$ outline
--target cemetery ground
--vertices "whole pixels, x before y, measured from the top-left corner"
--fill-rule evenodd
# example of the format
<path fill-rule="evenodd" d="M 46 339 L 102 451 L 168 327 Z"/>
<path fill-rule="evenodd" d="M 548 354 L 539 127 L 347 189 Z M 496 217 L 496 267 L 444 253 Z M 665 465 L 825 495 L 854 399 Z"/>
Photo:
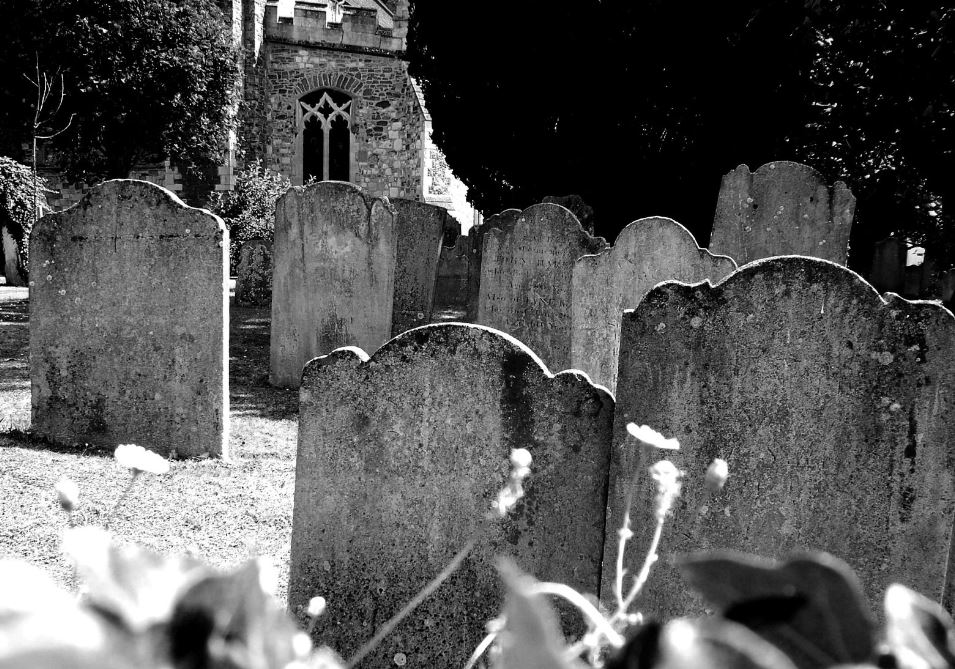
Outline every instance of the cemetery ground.
<path fill-rule="evenodd" d="M 268 557 L 278 569 L 279 581 L 276 594 L 282 601 L 286 598 L 292 518 L 298 402 L 298 392 L 268 386 L 270 308 L 231 307 L 230 352 L 231 460 L 172 461 L 168 475 L 141 474 L 111 518 L 109 528 L 121 542 L 135 543 L 165 554 L 182 554 L 191 550 L 211 566 L 228 567 L 254 556 Z M 60 550 L 60 536 L 68 521 L 60 509 L 52 486 L 65 474 L 80 487 L 80 503 L 74 515 L 76 524 L 104 525 L 130 480 L 130 472 L 113 461 L 112 450 L 80 444 L 73 447 L 55 446 L 29 436 L 30 406 L 28 307 L 27 290 L 0 285 L 0 487 L 4 498 L 0 510 L 0 557 L 19 557 L 45 569 L 64 585 L 71 585 L 71 570 Z"/>

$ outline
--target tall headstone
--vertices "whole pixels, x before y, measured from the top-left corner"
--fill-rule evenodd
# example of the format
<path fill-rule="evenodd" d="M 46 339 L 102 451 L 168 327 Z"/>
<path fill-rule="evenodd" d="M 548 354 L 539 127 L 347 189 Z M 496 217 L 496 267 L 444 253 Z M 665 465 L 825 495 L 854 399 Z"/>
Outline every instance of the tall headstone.
<path fill-rule="evenodd" d="M 469 270 L 467 322 L 478 322 L 484 243 L 484 239 L 490 230 L 495 229 L 509 233 L 521 217 L 521 210 L 514 208 L 509 208 L 489 217 L 476 230 L 472 229 L 470 235 L 474 238 L 471 244 L 471 261 Z"/>
<path fill-rule="evenodd" d="M 901 294 L 904 288 L 907 248 L 905 243 L 898 237 L 888 237 L 876 243 L 873 252 L 873 258 L 870 273 L 870 281 L 879 293 L 892 292 Z"/>
<path fill-rule="evenodd" d="M 173 193 L 148 182 L 113 179 L 94 188 L 73 208 L 41 218 L 31 233 L 30 350 L 33 430 L 39 435 L 67 444 L 82 442 L 108 446 L 131 442 L 168 456 L 228 455 L 228 235 L 222 220 L 206 211 L 185 206 Z"/>
<path fill-rule="evenodd" d="M 391 331 L 396 247 L 394 210 L 386 200 L 370 197 L 354 184 L 333 181 L 292 188 L 277 201 L 274 246 L 270 383 L 281 386 L 299 387 L 303 366 L 310 359 L 348 344 L 374 350 L 390 338 Z"/>
<path fill-rule="evenodd" d="M 594 211 L 580 195 L 574 194 L 564 196 L 545 196 L 541 202 L 556 204 L 563 206 L 572 212 L 580 222 L 583 229 L 592 235 L 595 234 L 594 221 Z"/>
<path fill-rule="evenodd" d="M 272 252 L 272 242 L 261 239 L 256 239 L 243 242 L 239 252 L 240 256 L 235 291 L 235 299 L 237 304 L 245 306 L 267 306 L 271 304 L 273 263 Z"/>
<path fill-rule="evenodd" d="M 425 203 L 402 199 L 392 199 L 391 203 L 396 209 L 396 262 L 395 269 L 392 335 L 396 335 L 409 329 L 427 324 L 431 322 L 438 262 L 446 229 L 451 218 L 446 209 Z"/>
<path fill-rule="evenodd" d="M 410 667 L 463 666 L 485 632 L 484 623 L 500 614 L 503 592 L 494 566 L 499 555 L 511 555 L 520 567 L 542 579 L 558 580 L 586 592 L 597 592 L 603 532 L 613 399 L 575 371 L 551 375 L 532 352 L 504 333 L 474 325 L 438 324 L 404 332 L 369 357 L 351 347 L 311 361 L 303 374 L 291 555 L 289 602 L 291 611 L 300 613 L 311 597 L 321 592 L 329 607 L 316 624 L 315 635 L 347 658 L 451 561 L 478 530 L 490 505 L 509 477 L 511 449 L 528 448 L 533 458 L 524 498 L 506 519 L 490 522 L 471 554 L 433 597 L 426 599 L 359 667 L 389 667 L 400 653 Z"/>
<path fill-rule="evenodd" d="M 509 229 L 488 229 L 484 236 L 478 316 L 479 323 L 511 334 L 531 348 L 553 369 L 565 369 L 571 365 L 571 286 L 574 262 L 582 256 L 600 251 L 607 246 L 603 238 L 591 236 L 583 230 L 574 215 L 564 207 L 552 204 L 538 204 L 525 209 Z"/>
<path fill-rule="evenodd" d="M 763 165 L 752 174 L 746 165 L 741 165 L 723 177 L 709 247 L 712 252 L 730 256 L 740 265 L 767 257 L 797 254 L 825 259 L 845 265 L 847 260 L 848 244 L 855 207 L 855 198 L 841 180 L 829 188 L 819 172 L 805 165 L 786 161 L 777 161 Z"/>
<path fill-rule="evenodd" d="M 872 602 L 879 602 L 889 582 L 898 581 L 933 598 L 943 598 L 955 508 L 955 317 L 936 303 L 910 302 L 891 294 L 885 301 L 858 275 L 836 264 L 803 257 L 782 257 L 746 265 L 717 286 L 667 283 L 653 289 L 639 306 L 623 318 L 605 564 L 612 569 L 624 497 L 636 472 L 635 539 L 627 566 L 638 568 L 653 529 L 653 487 L 645 470 L 655 460 L 669 456 L 686 475 L 681 496 L 662 536 L 663 552 L 641 600 L 644 614 L 664 617 L 702 610 L 702 604 L 688 592 L 668 557 L 683 552 L 731 549 L 778 558 L 799 550 L 824 550 L 846 560 L 857 572 Z M 624 443 L 627 423 L 645 424 L 681 440 L 682 450 L 651 453 Z M 723 491 L 714 495 L 703 487 L 703 474 L 715 456 L 728 461 L 730 476 Z"/>
<path fill-rule="evenodd" d="M 577 260 L 573 269 L 571 321 L 571 367 L 587 372 L 593 381 L 614 391 L 616 383 L 621 318 L 624 310 L 634 308 L 649 290 L 659 283 L 670 280 L 692 283 L 707 280 L 714 284 L 736 270 L 736 263 L 728 256 L 716 256 L 699 247 L 694 237 L 686 228 L 669 218 L 651 217 L 632 222 L 622 230 L 612 247 L 598 254 L 584 256 Z"/>

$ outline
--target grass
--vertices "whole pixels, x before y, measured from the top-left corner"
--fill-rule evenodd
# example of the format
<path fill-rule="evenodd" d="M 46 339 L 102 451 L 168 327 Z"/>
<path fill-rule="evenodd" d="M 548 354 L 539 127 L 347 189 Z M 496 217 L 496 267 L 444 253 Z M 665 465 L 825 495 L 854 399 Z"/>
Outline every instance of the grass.
<path fill-rule="evenodd" d="M 162 476 L 142 474 L 109 525 L 121 541 L 134 542 L 163 553 L 181 553 L 194 549 L 207 563 L 222 567 L 236 565 L 253 556 L 267 556 L 279 570 L 278 598 L 286 599 L 291 532 L 297 423 L 297 392 L 267 386 L 270 309 L 231 307 L 230 331 L 231 462 L 208 460 L 171 462 L 171 472 Z M 59 508 L 52 488 L 62 474 L 78 483 L 82 498 L 75 517 L 78 524 L 103 524 L 129 480 L 129 472 L 113 462 L 112 451 L 80 445 L 71 448 L 48 444 L 29 436 L 30 408 L 28 306 L 26 290 L 0 286 L 0 496 L 0 556 L 21 558 L 43 568 L 65 587 L 70 583 L 70 567 L 60 554 L 59 542 L 67 520 Z"/>

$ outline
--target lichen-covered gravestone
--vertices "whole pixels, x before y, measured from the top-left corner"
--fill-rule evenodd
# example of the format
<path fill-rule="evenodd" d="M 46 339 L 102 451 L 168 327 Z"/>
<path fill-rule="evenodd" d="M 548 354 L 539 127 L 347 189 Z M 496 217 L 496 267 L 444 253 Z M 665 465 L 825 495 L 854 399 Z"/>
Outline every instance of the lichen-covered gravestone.
<path fill-rule="evenodd" d="M 691 233 L 683 226 L 669 218 L 651 217 L 632 222 L 618 236 L 613 247 L 595 255 L 582 256 L 574 265 L 572 286 L 571 367 L 587 372 L 594 382 L 615 390 L 621 319 L 624 310 L 634 308 L 651 288 L 664 281 L 673 280 L 691 283 L 707 280 L 715 284 L 736 269 L 735 261 L 726 256 L 716 256 L 699 247 Z"/>
<path fill-rule="evenodd" d="M 396 211 L 396 262 L 395 269 L 392 335 L 396 335 L 409 329 L 430 323 L 431 321 L 438 261 L 446 228 L 450 217 L 446 209 L 420 202 L 394 198 L 391 202 Z"/>
<path fill-rule="evenodd" d="M 478 316 L 478 323 L 499 329 L 517 338 L 533 350 L 553 369 L 565 369 L 571 365 L 571 285 L 574 263 L 580 256 L 598 252 L 606 247 L 605 239 L 587 234 L 572 213 L 564 207 L 553 204 L 538 204 L 525 209 L 513 224 L 504 229 L 488 229 L 484 236 Z"/>
<path fill-rule="evenodd" d="M 228 236 L 222 220 L 204 210 L 188 207 L 166 189 L 143 181 L 112 180 L 95 187 L 73 208 L 41 218 L 31 233 L 30 350 L 33 431 L 42 436 L 64 443 L 84 442 L 110 446 L 131 442 L 168 456 L 227 455 L 228 433 Z"/>
<path fill-rule="evenodd" d="M 299 387 L 303 366 L 310 359 L 350 344 L 373 351 L 390 338 L 391 330 L 396 246 L 394 210 L 386 200 L 370 197 L 355 185 L 333 181 L 291 188 L 277 201 L 273 256 L 274 262 L 270 356 L 270 383 L 281 386 Z"/>
<path fill-rule="evenodd" d="M 240 248 L 240 261 L 238 267 L 235 294 L 236 303 L 245 306 L 267 306 L 271 303 L 273 262 L 272 253 L 272 243 L 266 240 L 256 239 L 243 242 Z"/>
<path fill-rule="evenodd" d="M 752 174 L 745 164 L 723 176 L 709 247 L 713 253 L 731 256 L 739 265 L 773 256 L 798 254 L 825 259 L 845 265 L 850 233 L 855 207 L 855 198 L 841 180 L 829 188 L 819 172 L 805 165 L 786 161 L 777 161 L 763 165 Z"/>
<path fill-rule="evenodd" d="M 653 530 L 653 488 L 645 471 L 652 462 L 668 456 L 686 473 L 681 496 L 663 532 L 662 553 L 641 600 L 643 612 L 663 618 L 702 610 L 701 602 L 689 594 L 669 558 L 675 554 L 726 548 L 778 558 L 799 550 L 825 550 L 847 561 L 858 573 L 872 604 L 880 601 L 887 585 L 896 580 L 932 598 L 943 598 L 955 504 L 955 317 L 939 305 L 891 297 L 886 301 L 854 272 L 827 261 L 798 257 L 784 257 L 754 263 L 737 271 L 717 286 L 667 283 L 652 290 L 638 307 L 623 318 L 604 569 L 612 568 L 624 497 L 636 472 L 634 521 L 638 529 L 628 562 L 632 574 L 639 566 Z M 627 423 L 646 424 L 683 442 L 680 452 L 652 452 L 624 444 Z M 722 493 L 712 494 L 703 487 L 703 474 L 715 456 L 728 461 L 730 476 Z"/>
<path fill-rule="evenodd" d="M 454 246 L 442 248 L 439 258 L 434 294 L 434 305 L 432 315 L 433 321 L 468 321 L 469 284 L 472 268 L 476 263 L 472 258 L 475 236 L 458 235 Z"/>
<path fill-rule="evenodd" d="M 329 602 L 327 612 L 317 621 L 315 636 L 348 658 L 450 562 L 474 535 L 509 474 L 511 449 L 528 448 L 533 458 L 525 497 L 505 520 L 492 521 L 470 555 L 436 595 L 424 601 L 359 667 L 386 667 L 401 654 L 409 667 L 461 667 L 484 635 L 484 623 L 500 614 L 503 592 L 495 567 L 499 555 L 511 555 L 521 568 L 542 579 L 561 581 L 588 593 L 598 590 L 613 407 L 611 395 L 572 371 L 552 376 L 533 353 L 505 334 L 475 325 L 438 324 L 412 330 L 393 339 L 369 358 L 361 351 L 349 347 L 310 362 L 303 375 L 291 555 L 289 605 L 300 617 L 310 598 L 320 593 Z"/>

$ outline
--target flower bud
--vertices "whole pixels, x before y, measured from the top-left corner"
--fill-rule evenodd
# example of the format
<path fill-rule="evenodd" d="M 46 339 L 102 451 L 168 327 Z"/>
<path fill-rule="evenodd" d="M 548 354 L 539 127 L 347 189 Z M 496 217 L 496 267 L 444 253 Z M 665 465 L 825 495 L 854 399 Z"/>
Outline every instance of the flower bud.
<path fill-rule="evenodd" d="M 310 599 L 307 609 L 307 612 L 310 617 L 316 617 L 320 616 L 325 612 L 327 604 L 325 598 L 320 596 L 317 596 Z"/>
<path fill-rule="evenodd" d="M 68 513 L 72 512 L 79 503 L 79 489 L 76 483 L 66 476 L 62 476 L 54 486 L 57 495 L 59 504 L 64 511 Z"/>
<path fill-rule="evenodd" d="M 705 487 L 712 492 L 719 492 L 723 487 L 728 477 L 728 465 L 726 461 L 719 458 L 715 458 L 708 468 L 705 475 Z"/>

